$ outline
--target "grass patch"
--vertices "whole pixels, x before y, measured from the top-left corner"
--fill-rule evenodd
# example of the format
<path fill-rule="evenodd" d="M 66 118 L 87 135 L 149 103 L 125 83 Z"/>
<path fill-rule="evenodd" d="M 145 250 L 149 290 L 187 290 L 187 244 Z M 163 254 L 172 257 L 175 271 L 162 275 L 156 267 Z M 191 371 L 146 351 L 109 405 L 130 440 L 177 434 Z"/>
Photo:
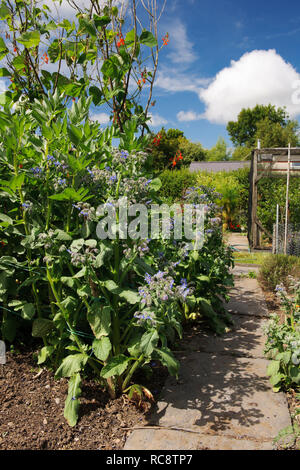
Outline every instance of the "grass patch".
<path fill-rule="evenodd" d="M 262 265 L 266 258 L 267 257 L 271 255 L 268 253 L 260 253 L 254 252 L 256 253 L 238 252 L 234 252 L 233 254 L 234 258 L 237 263 L 246 264 L 253 264 Z"/>

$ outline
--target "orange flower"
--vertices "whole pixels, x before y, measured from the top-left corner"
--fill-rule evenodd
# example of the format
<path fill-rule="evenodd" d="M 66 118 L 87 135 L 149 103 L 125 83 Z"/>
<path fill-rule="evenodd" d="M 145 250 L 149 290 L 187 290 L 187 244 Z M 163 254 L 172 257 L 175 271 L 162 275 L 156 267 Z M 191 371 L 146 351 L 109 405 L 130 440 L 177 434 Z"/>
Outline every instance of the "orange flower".
<path fill-rule="evenodd" d="M 125 42 L 122 36 L 121 36 L 119 41 L 118 41 L 117 45 L 118 49 L 120 46 L 124 46 L 125 44 Z"/>
<path fill-rule="evenodd" d="M 166 35 L 162 38 L 163 44 L 163 45 L 167 45 L 169 42 L 169 35 L 167 32 Z"/>
<path fill-rule="evenodd" d="M 156 137 L 153 139 L 152 143 L 157 146 L 160 144 L 161 136 L 161 135 L 159 132 Z"/>
<path fill-rule="evenodd" d="M 42 55 L 42 58 L 41 58 L 47 65 L 49 61 L 49 58 L 46 52 Z"/>
<path fill-rule="evenodd" d="M 172 161 L 172 166 L 174 167 L 177 163 L 179 160 L 183 160 L 183 157 L 180 150 L 178 150 L 172 160 L 172 158 L 169 160 Z"/>

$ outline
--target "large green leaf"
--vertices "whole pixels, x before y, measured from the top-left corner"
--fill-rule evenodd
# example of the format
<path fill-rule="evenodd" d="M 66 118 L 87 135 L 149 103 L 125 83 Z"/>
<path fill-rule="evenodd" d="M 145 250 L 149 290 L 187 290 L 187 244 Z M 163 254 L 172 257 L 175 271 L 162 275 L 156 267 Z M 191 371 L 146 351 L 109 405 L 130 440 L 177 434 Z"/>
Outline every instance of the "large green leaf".
<path fill-rule="evenodd" d="M 159 338 L 157 331 L 153 329 L 144 333 L 141 339 L 140 348 L 142 352 L 145 356 L 150 356 L 157 345 Z"/>
<path fill-rule="evenodd" d="M 25 32 L 18 38 L 17 39 L 18 42 L 22 44 L 27 48 L 35 47 L 39 45 L 40 41 L 40 35 L 39 31 L 34 31 L 28 32 L 29 31 Z"/>
<path fill-rule="evenodd" d="M 289 370 L 290 378 L 291 376 L 292 381 L 298 385 L 300 385 L 300 367 L 295 366 L 291 366 Z"/>
<path fill-rule="evenodd" d="M 125 289 L 120 288 L 113 280 L 108 280 L 103 282 L 103 284 L 109 291 L 118 296 L 124 299 L 129 303 L 134 305 L 140 301 L 140 298 L 137 292 L 131 290 Z"/>
<path fill-rule="evenodd" d="M 162 364 L 167 367 L 170 374 L 173 375 L 178 376 L 179 367 L 179 363 L 173 355 L 171 351 L 166 347 L 162 347 L 160 348 L 156 348 L 155 351 L 157 354 Z"/>
<path fill-rule="evenodd" d="M 148 31 L 143 31 L 140 36 L 140 40 L 141 44 L 145 45 L 152 48 L 153 46 L 154 48 L 157 44 L 157 41 L 152 33 Z"/>
<path fill-rule="evenodd" d="M 286 365 L 288 365 L 290 361 L 291 357 L 291 351 L 285 351 L 281 353 L 278 353 L 275 358 L 277 362 L 278 360 Z"/>
<path fill-rule="evenodd" d="M 0 68 L 0 77 L 7 77 L 11 76 L 11 73 L 5 68 Z"/>
<path fill-rule="evenodd" d="M 70 378 L 68 388 L 68 394 L 67 398 L 65 402 L 64 412 L 64 416 L 67 420 L 70 426 L 75 426 L 77 422 L 78 418 L 78 411 L 80 403 L 78 399 L 81 393 L 80 384 L 81 386 L 81 378 L 79 372 Z"/>
<path fill-rule="evenodd" d="M 77 191 L 75 189 L 68 187 L 61 193 L 55 194 L 51 196 L 49 196 L 49 199 L 60 201 L 77 201 L 75 202 L 85 201 L 91 197 L 92 196 L 87 196 L 87 195 L 89 191 L 90 190 L 81 188 Z"/>
<path fill-rule="evenodd" d="M 121 353 L 120 355 L 114 357 L 110 359 L 106 365 L 102 368 L 101 373 L 100 375 L 104 378 L 108 378 L 112 376 L 120 376 L 127 369 L 130 359 Z"/>
<path fill-rule="evenodd" d="M 4 54 L 5 56 L 8 51 L 8 49 L 5 43 L 5 42 L 1 36 L 0 39 L 0 53 L 2 57 L 1 57 L 2 59 Z"/>
<path fill-rule="evenodd" d="M 281 381 L 284 377 L 284 375 L 280 373 L 276 373 L 272 375 L 271 375 L 270 379 L 270 383 L 274 386 L 277 386 Z"/>
<path fill-rule="evenodd" d="M 35 308 L 34 304 L 19 300 L 14 300 L 8 303 L 9 307 L 13 307 L 15 311 L 19 312 L 21 313 L 19 313 L 22 318 L 26 320 L 31 320 L 33 317 L 35 313 Z"/>
<path fill-rule="evenodd" d="M 83 368 L 86 363 L 88 359 L 88 356 L 82 353 L 78 354 L 70 355 L 63 359 L 62 363 L 61 364 L 57 370 L 54 376 L 58 378 L 63 377 L 70 377 L 74 374 L 78 372 Z"/>
<path fill-rule="evenodd" d="M 97 358 L 102 361 L 106 361 L 111 351 L 112 347 L 109 337 L 105 336 L 104 336 L 100 338 L 102 339 L 96 339 L 94 340 L 92 345 L 94 353 Z"/>
<path fill-rule="evenodd" d="M 102 306 L 97 300 L 92 305 L 91 309 L 88 311 L 87 316 L 88 321 L 94 334 L 97 339 L 101 339 L 101 337 L 110 335 L 111 317 L 111 310 L 109 306 Z"/>
<path fill-rule="evenodd" d="M 44 318 L 38 318 L 34 320 L 32 327 L 32 336 L 35 337 L 41 337 L 41 338 L 47 335 L 54 327 L 54 325 L 52 321 L 48 319 Z"/>
<path fill-rule="evenodd" d="M 38 354 L 38 362 L 36 363 L 40 364 L 44 363 L 48 358 L 49 357 L 50 357 L 54 350 L 54 347 L 49 345 L 43 347 Z"/>
<path fill-rule="evenodd" d="M 280 366 L 280 360 L 274 360 L 270 362 L 267 368 L 267 375 L 270 376 L 271 376 L 279 372 Z"/>
<path fill-rule="evenodd" d="M 102 28 L 109 24 L 111 20 L 109 16 L 105 15 L 100 17 L 101 16 L 95 15 L 93 17 L 95 25 L 96 25 L 97 29 Z"/>
<path fill-rule="evenodd" d="M 92 97 L 93 101 L 93 103 L 96 107 L 100 102 L 102 98 L 102 93 L 98 87 L 92 86 L 89 89 L 89 93 Z"/>
<path fill-rule="evenodd" d="M 111 257 L 113 253 L 113 248 L 110 246 L 105 245 L 102 243 L 100 248 L 100 252 L 97 256 L 95 262 L 95 267 L 98 268 L 102 267 L 103 265 L 107 263 L 107 262 Z"/>
<path fill-rule="evenodd" d="M 16 320 L 17 319 L 12 316 L 8 316 L 3 322 L 1 328 L 3 339 L 10 341 L 8 342 L 13 342 L 15 338 L 16 334 L 16 330 L 17 324 Z"/>

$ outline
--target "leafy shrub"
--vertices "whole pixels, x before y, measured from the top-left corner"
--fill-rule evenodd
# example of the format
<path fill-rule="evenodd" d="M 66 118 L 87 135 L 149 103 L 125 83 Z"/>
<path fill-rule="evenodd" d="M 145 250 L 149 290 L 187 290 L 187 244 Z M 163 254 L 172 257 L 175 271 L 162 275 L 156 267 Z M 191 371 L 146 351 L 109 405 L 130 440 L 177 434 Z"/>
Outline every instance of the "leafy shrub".
<path fill-rule="evenodd" d="M 162 184 L 159 194 L 161 198 L 173 201 L 177 201 L 181 199 L 184 195 L 187 188 L 191 187 L 196 185 L 197 178 L 195 173 L 191 173 L 188 169 L 181 169 L 179 170 L 167 170 L 163 171 L 160 175 L 160 179 Z"/>
<path fill-rule="evenodd" d="M 286 184 L 286 177 L 278 177 L 274 178 L 268 177 L 264 177 L 259 181 L 258 186 L 259 197 L 258 206 L 258 216 L 264 227 L 268 229 L 272 234 L 273 230 L 273 225 L 276 220 L 276 209 L 278 203 L 280 207 L 280 218 L 279 222 L 284 223 L 285 219 Z M 300 200 L 299 196 L 300 192 L 300 178 L 296 177 L 290 178 L 289 201 L 289 222 L 292 224 L 300 224 Z"/>
<path fill-rule="evenodd" d="M 289 290 L 293 292 L 293 295 L 289 296 L 283 284 L 277 285 L 276 290 L 277 294 L 280 298 L 285 314 L 285 320 L 281 322 L 278 315 L 274 314 L 265 329 L 267 335 L 267 339 L 265 347 L 265 354 L 271 361 L 268 366 L 267 373 L 270 377 L 270 381 L 273 386 L 273 391 L 278 391 L 282 388 L 286 389 L 300 385 L 300 282 L 290 276 L 288 280 L 289 282 Z"/>
<path fill-rule="evenodd" d="M 259 273 L 259 279 L 263 287 L 271 291 L 275 290 L 276 286 L 282 283 L 287 287 L 289 283 L 288 276 L 293 276 L 300 279 L 300 260 L 298 257 L 280 254 L 271 254 L 265 257 L 262 262 Z"/>

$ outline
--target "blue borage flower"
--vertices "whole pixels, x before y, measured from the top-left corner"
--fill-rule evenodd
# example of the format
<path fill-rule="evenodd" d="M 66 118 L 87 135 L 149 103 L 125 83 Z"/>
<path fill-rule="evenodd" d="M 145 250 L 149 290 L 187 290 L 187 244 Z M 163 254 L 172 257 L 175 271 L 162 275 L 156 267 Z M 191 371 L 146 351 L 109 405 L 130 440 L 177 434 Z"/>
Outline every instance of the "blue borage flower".
<path fill-rule="evenodd" d="M 124 159 L 128 159 L 127 158 L 129 154 L 128 151 L 126 151 L 122 150 L 120 156 L 120 158 Z"/>
<path fill-rule="evenodd" d="M 86 167 L 87 171 L 91 177 L 94 177 L 95 175 L 93 171 L 89 169 L 91 168 L 87 167 L 87 169 Z"/>
<path fill-rule="evenodd" d="M 134 313 L 134 319 L 135 317 L 138 321 L 138 323 L 143 323 L 141 322 L 149 320 L 152 324 L 153 325 L 156 323 L 155 316 L 154 312 L 151 312 L 146 310 L 142 312 L 140 312 L 138 311 Z"/>
<path fill-rule="evenodd" d="M 30 171 L 32 171 L 34 175 L 38 176 L 42 174 L 43 172 L 43 168 L 39 167 L 34 167 L 30 169 L 32 170 Z"/>
<path fill-rule="evenodd" d="M 113 175 L 108 179 L 114 182 L 117 181 L 117 176 L 115 175 Z"/>

